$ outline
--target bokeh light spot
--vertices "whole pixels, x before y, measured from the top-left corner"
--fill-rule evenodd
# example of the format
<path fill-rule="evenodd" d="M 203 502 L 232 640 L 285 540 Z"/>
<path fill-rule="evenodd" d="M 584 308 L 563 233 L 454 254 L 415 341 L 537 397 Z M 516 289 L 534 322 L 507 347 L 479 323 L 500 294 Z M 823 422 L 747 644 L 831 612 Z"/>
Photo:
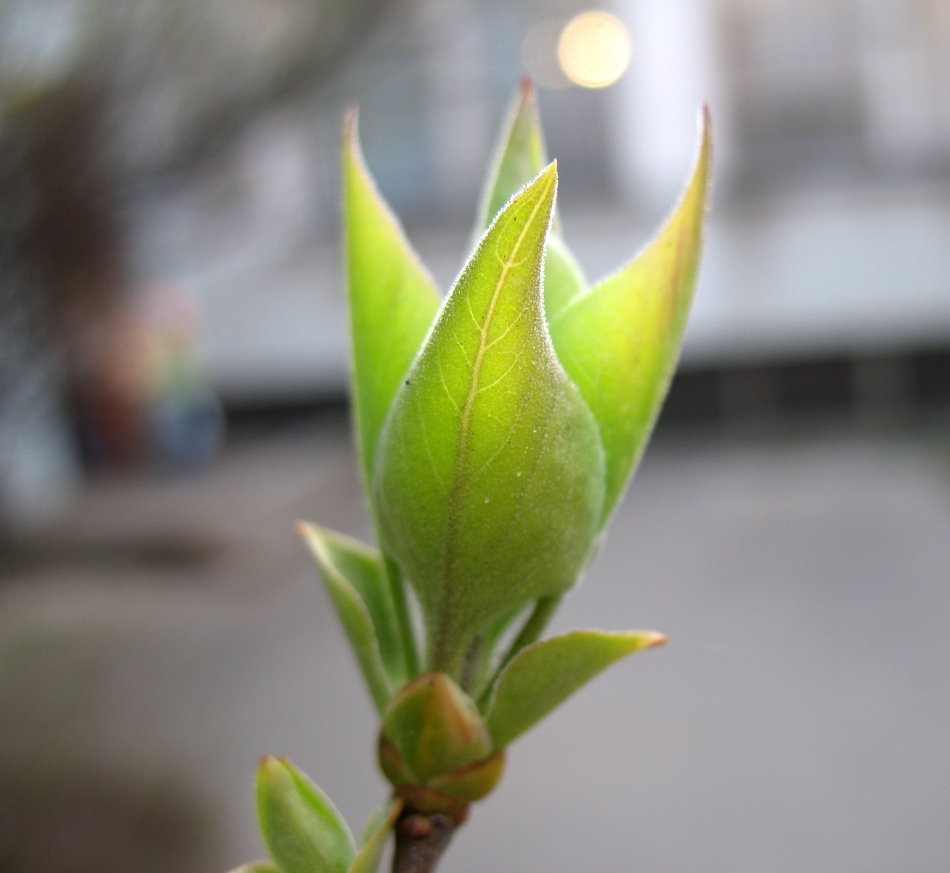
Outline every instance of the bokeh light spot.
<path fill-rule="evenodd" d="M 522 57 L 526 71 L 537 85 L 550 89 L 561 89 L 570 87 L 574 83 L 564 74 L 558 59 L 558 47 L 560 38 L 566 23 L 563 19 L 547 19 L 533 26 L 526 35 L 522 48 Z"/>
<path fill-rule="evenodd" d="M 605 12 L 591 11 L 579 15 L 572 19 L 563 30 L 558 45 L 558 58 L 565 75 L 575 84 L 589 88 L 601 88 L 611 85 L 621 77 L 629 65 L 632 54 L 632 42 L 626 26 L 615 17 Z"/>

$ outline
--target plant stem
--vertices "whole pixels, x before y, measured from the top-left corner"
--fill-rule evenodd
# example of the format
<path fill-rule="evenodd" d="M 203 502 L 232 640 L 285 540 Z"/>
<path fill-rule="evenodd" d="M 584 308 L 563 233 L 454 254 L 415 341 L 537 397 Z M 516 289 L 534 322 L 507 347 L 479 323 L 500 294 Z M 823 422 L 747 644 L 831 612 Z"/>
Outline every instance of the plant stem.
<path fill-rule="evenodd" d="M 392 873 L 432 873 L 449 842 L 457 826 L 456 822 L 449 816 L 438 813 L 426 815 L 408 809 L 398 820 L 395 830 L 395 850 L 393 858 Z"/>

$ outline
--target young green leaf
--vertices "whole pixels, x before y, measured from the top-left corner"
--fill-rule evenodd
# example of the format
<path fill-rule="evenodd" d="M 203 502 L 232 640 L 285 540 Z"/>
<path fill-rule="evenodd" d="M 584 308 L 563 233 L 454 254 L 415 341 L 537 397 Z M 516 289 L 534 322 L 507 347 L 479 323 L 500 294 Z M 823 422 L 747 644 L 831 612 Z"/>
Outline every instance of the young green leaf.
<path fill-rule="evenodd" d="M 698 270 L 711 157 L 711 130 L 708 112 L 704 111 L 697 159 L 686 191 L 664 228 L 649 246 L 624 269 L 574 300 L 550 322 L 552 340 L 560 362 L 575 383 L 597 420 L 606 456 L 606 496 L 601 524 L 605 523 L 621 495 L 644 448 L 664 398 L 675 367 Z"/>
<path fill-rule="evenodd" d="M 393 786 L 408 785 L 418 785 L 423 782 L 408 766 L 393 742 L 386 735 L 382 730 L 379 735 L 377 746 L 377 761 L 384 776 Z"/>
<path fill-rule="evenodd" d="M 382 713 L 388 704 L 394 687 L 398 687 L 405 681 L 401 651 L 396 633 L 389 592 L 379 555 L 354 540 L 310 524 L 300 522 L 298 530 L 317 562 L 329 594 L 349 640 L 377 709 Z"/>
<path fill-rule="evenodd" d="M 483 232 L 512 197 L 535 178 L 548 163 L 548 159 L 534 89 L 530 79 L 526 77 L 512 100 L 484 183 L 476 227 L 476 239 Z M 544 280 L 546 316 L 550 320 L 576 297 L 587 289 L 587 282 L 579 265 L 563 241 L 555 209 L 547 245 Z"/>
<path fill-rule="evenodd" d="M 287 760 L 266 757 L 259 767 L 256 790 L 258 817 L 265 843 L 282 873 L 346 873 L 356 854 L 355 844 L 346 822 L 326 795 L 301 771 Z"/>
<path fill-rule="evenodd" d="M 374 485 L 383 541 L 416 590 L 427 625 L 431 668 L 458 676 L 464 653 L 472 638 L 498 616 L 539 597 L 557 593 L 572 586 L 591 548 L 603 501 L 603 455 L 594 420 L 553 353 L 544 318 L 540 289 L 541 260 L 556 189 L 556 172 L 553 164 L 503 210 L 484 236 L 447 299 L 422 350 L 395 399 L 381 443 Z"/>
<path fill-rule="evenodd" d="M 396 747 L 410 770 L 423 781 L 487 757 L 491 751 L 491 740 L 475 704 L 445 673 L 428 673 L 416 678 L 395 695 L 383 718 L 383 731 Z"/>
<path fill-rule="evenodd" d="M 362 846 L 349 868 L 348 873 L 376 873 L 387 841 L 403 808 L 403 800 L 397 799 L 389 802 L 378 810 L 367 824 L 364 835 Z"/>
<path fill-rule="evenodd" d="M 487 711 L 486 720 L 495 750 L 503 748 L 536 723 L 611 663 L 631 653 L 662 644 L 667 639 L 663 635 L 648 631 L 614 632 L 591 630 L 578 630 L 534 644 L 523 650 L 502 673 Z"/>
<path fill-rule="evenodd" d="M 354 405 L 360 454 L 366 483 L 370 484 L 378 439 L 394 396 L 432 323 L 440 302 L 435 285 L 407 240 L 398 221 L 380 195 L 364 162 L 358 140 L 356 111 L 352 110 L 347 116 L 344 127 L 343 148 L 344 221 L 352 337 Z"/>

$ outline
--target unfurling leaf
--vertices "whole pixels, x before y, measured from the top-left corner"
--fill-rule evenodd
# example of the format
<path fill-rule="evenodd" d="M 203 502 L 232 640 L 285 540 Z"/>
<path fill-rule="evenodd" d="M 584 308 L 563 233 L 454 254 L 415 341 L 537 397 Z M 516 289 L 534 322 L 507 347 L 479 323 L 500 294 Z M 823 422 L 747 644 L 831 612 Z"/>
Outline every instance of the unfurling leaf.
<path fill-rule="evenodd" d="M 386 804 L 378 810 L 367 824 L 364 835 L 363 844 L 349 868 L 348 873 L 376 873 L 387 841 L 403 808 L 403 802 L 399 799 L 395 799 Z"/>
<path fill-rule="evenodd" d="M 382 713 L 390 700 L 393 686 L 397 687 L 403 680 L 401 650 L 396 637 L 389 591 L 378 554 L 358 542 L 308 523 L 299 523 L 298 530 L 316 559 L 328 592 L 349 640 L 377 709 Z"/>
<path fill-rule="evenodd" d="M 708 112 L 704 110 L 697 159 L 685 193 L 661 232 L 630 264 L 574 300 L 550 320 L 551 337 L 559 359 L 596 418 L 606 457 L 606 494 L 601 524 L 605 523 L 619 499 L 643 451 L 667 391 L 676 365 L 699 264 L 711 158 L 711 130 Z"/>
<path fill-rule="evenodd" d="M 429 667 L 458 676 L 466 647 L 494 618 L 532 600 L 571 588 L 589 554 L 601 513 L 603 497 L 603 453 L 593 417 L 554 356 L 544 318 L 540 284 L 542 254 L 555 196 L 556 176 L 553 164 L 508 204 L 483 237 L 445 303 L 420 354 L 398 392 L 382 437 L 374 483 L 384 548 L 398 561 L 418 595 L 428 631 Z"/>
<path fill-rule="evenodd" d="M 396 392 L 417 353 L 439 307 L 440 299 L 434 283 L 411 247 L 398 221 L 379 194 L 362 158 L 358 140 L 356 111 L 350 111 L 344 125 L 343 148 L 344 220 L 352 338 L 354 403 L 360 452 L 366 484 L 370 484 L 379 435 Z"/>
<path fill-rule="evenodd" d="M 287 760 L 267 757 L 262 762 L 258 772 L 256 795 L 258 816 L 264 840 L 281 873 L 346 873 L 356 854 L 353 838 L 345 821 L 330 800 L 306 775 Z"/>
<path fill-rule="evenodd" d="M 503 748 L 536 723 L 588 681 L 616 660 L 640 650 L 656 646 L 666 641 L 666 636 L 649 631 L 612 632 L 592 630 L 577 630 L 532 645 L 522 651 L 502 673 L 487 712 L 486 721 L 495 749 Z"/>
<path fill-rule="evenodd" d="M 413 774 L 423 781 L 482 759 L 491 754 L 491 740 L 475 704 L 445 673 L 428 673 L 416 678 L 395 695 L 383 718 L 383 730 Z"/>

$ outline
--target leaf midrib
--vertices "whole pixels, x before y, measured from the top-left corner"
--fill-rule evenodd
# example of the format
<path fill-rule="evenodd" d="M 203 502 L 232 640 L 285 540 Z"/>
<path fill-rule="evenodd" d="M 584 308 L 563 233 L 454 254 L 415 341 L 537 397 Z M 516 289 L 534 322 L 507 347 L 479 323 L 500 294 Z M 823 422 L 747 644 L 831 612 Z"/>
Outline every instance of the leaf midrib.
<path fill-rule="evenodd" d="M 472 414 L 477 396 L 482 365 L 489 346 L 488 337 L 499 299 L 509 272 L 515 265 L 517 256 L 554 181 L 553 178 L 548 180 L 524 225 L 513 248 L 502 264 L 502 269 L 493 291 L 487 312 L 479 329 L 479 344 L 473 364 L 468 392 L 460 413 L 460 425 L 455 460 L 455 470 L 449 498 L 446 526 L 446 543 L 443 555 L 443 582 L 448 584 L 458 542 L 458 523 L 462 498 L 469 479 L 466 475 L 468 446 L 470 439 Z M 446 643 L 445 636 L 455 591 L 452 585 L 444 584 L 442 602 L 439 609 L 440 623 L 434 636 L 432 668 L 439 669 L 450 665 L 442 663 L 446 656 Z"/>

